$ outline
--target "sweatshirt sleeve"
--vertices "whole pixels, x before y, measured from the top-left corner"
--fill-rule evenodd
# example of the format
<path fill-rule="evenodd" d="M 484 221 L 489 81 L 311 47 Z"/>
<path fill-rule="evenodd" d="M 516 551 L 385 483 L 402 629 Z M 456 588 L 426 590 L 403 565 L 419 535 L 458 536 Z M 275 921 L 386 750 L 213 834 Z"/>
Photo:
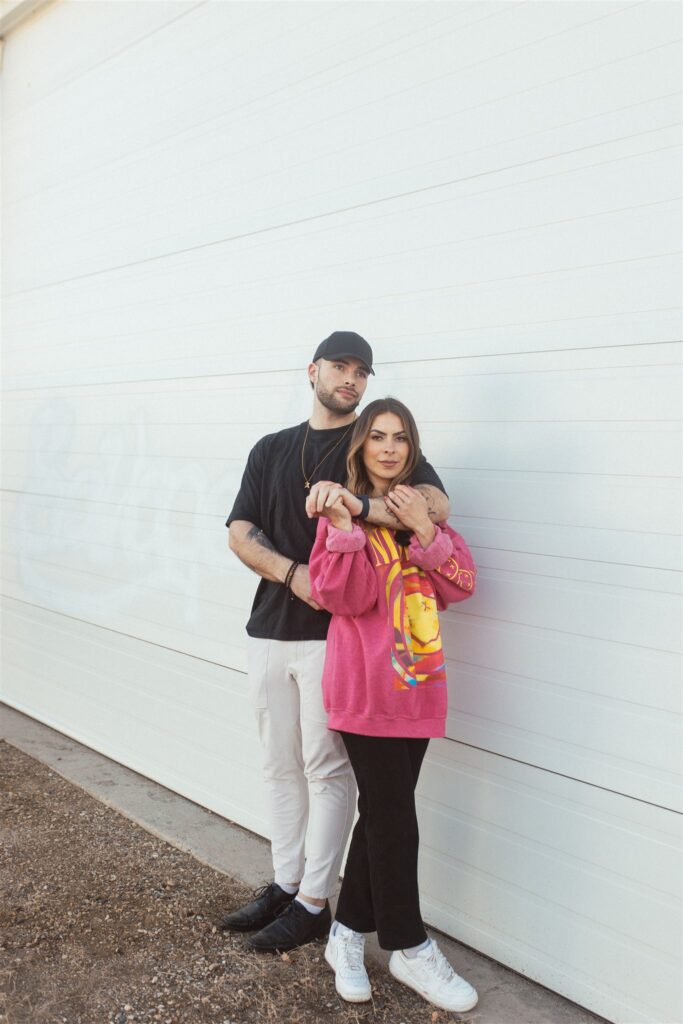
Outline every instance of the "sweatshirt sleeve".
<path fill-rule="evenodd" d="M 474 593 L 476 580 L 476 567 L 468 547 L 463 538 L 446 524 L 438 524 L 434 541 L 424 550 L 414 535 L 409 546 L 409 556 L 411 561 L 425 570 L 434 588 L 438 609 L 443 610 L 450 604 L 465 600 Z"/>
<path fill-rule="evenodd" d="M 351 533 L 334 528 L 325 517 L 320 517 L 316 537 L 309 561 L 309 570 L 312 598 L 330 613 L 347 616 L 360 615 L 369 610 L 377 601 L 377 582 L 376 573 L 367 556 L 365 532 L 355 523 Z"/>

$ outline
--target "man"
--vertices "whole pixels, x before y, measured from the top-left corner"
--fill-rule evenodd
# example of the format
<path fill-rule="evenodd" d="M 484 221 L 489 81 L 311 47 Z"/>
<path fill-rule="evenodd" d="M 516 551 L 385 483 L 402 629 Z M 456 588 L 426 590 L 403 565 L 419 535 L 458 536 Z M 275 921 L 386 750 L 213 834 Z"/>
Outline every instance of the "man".
<path fill-rule="evenodd" d="M 239 492 L 227 521 L 230 549 L 261 577 L 248 623 L 248 679 L 264 754 L 264 773 L 269 804 L 274 881 L 255 892 L 253 901 L 222 919 L 222 928 L 256 932 L 248 942 L 255 950 L 284 951 L 326 935 L 332 922 L 327 898 L 339 876 L 342 857 L 354 817 L 355 783 L 343 743 L 337 733 L 327 729 L 321 683 L 329 615 L 312 600 L 307 564 L 316 534 L 316 513 L 346 478 L 345 459 L 357 409 L 372 370 L 372 351 L 366 340 L 354 332 L 335 332 L 318 346 L 307 372 L 314 395 L 310 420 L 260 439 L 250 453 Z M 412 481 L 423 493 L 434 522 L 446 519 L 449 504 L 439 478 L 423 458 Z M 396 526 L 398 522 L 383 498 L 359 500 L 356 515 L 377 524 Z"/>

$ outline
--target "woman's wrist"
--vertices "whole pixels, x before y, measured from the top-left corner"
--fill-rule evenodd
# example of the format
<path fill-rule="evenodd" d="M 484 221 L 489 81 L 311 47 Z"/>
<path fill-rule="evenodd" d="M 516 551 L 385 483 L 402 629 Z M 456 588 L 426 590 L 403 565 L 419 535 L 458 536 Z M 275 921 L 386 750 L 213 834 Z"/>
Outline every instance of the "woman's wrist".
<path fill-rule="evenodd" d="M 437 527 L 429 519 L 425 523 L 421 524 L 413 531 L 422 548 L 425 549 L 429 547 L 433 542 L 437 534 Z"/>
<path fill-rule="evenodd" d="M 348 533 L 352 532 L 353 526 L 351 515 L 348 513 L 344 515 L 335 514 L 328 517 L 331 526 Z"/>

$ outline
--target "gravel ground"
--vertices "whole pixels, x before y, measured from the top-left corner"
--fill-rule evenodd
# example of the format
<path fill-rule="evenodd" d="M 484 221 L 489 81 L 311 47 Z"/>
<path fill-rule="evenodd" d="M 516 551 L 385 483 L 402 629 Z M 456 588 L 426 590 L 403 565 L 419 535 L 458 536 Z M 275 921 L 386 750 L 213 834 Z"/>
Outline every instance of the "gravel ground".
<path fill-rule="evenodd" d="M 0 741 L 2 843 L 0 865 L 0 1021 L 7 1024 L 229 1024 L 271 1021 L 281 1024 L 317 1024 L 328 1020 L 345 1024 L 425 1024 L 458 1019 L 434 1008 L 393 980 L 383 967 L 368 965 L 375 997 L 371 1003 L 355 1007 L 338 999 L 332 973 L 324 961 L 322 944 L 313 944 L 280 956 L 249 952 L 242 937 L 217 930 L 219 915 L 244 903 L 251 894 L 247 888 L 154 837 L 15 748 Z"/>

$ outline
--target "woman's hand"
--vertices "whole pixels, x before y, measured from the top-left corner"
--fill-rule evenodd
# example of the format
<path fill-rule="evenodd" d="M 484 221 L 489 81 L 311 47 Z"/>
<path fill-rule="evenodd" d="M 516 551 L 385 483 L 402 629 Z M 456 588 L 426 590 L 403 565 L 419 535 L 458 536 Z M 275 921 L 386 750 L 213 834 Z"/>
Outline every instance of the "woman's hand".
<path fill-rule="evenodd" d="M 316 518 L 321 515 L 329 516 L 328 510 L 340 500 L 353 518 L 362 512 L 362 502 L 342 485 L 329 481 L 318 481 L 312 488 L 306 500 L 305 507 L 308 518 Z"/>
<path fill-rule="evenodd" d="M 332 505 L 326 505 L 320 515 L 327 516 L 331 525 L 345 532 L 352 532 L 353 526 L 352 517 L 344 502 L 340 496 Z"/>
<path fill-rule="evenodd" d="M 402 525 L 414 532 L 423 548 L 427 548 L 434 539 L 436 528 L 429 518 L 427 502 L 420 491 L 406 484 L 399 484 L 385 496 L 385 504 L 395 515 Z"/>

